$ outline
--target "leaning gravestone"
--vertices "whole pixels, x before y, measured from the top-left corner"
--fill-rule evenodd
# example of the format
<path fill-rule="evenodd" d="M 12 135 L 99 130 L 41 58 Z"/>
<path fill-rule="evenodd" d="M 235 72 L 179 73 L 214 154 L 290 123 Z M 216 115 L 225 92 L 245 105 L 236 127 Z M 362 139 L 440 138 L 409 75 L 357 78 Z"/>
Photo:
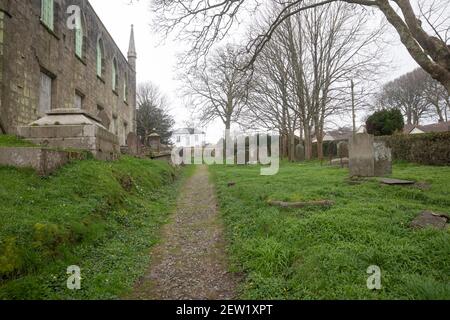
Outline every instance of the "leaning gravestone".
<path fill-rule="evenodd" d="M 391 149 L 387 147 L 383 141 L 375 141 L 375 140 L 373 135 L 363 133 L 354 135 L 350 140 L 349 147 L 349 162 L 350 176 L 369 177 L 390 175 L 392 172 L 392 162 Z"/>
<path fill-rule="evenodd" d="M 304 161 L 305 159 L 305 150 L 303 145 L 302 144 L 298 144 L 295 148 L 295 157 L 296 161 Z"/>

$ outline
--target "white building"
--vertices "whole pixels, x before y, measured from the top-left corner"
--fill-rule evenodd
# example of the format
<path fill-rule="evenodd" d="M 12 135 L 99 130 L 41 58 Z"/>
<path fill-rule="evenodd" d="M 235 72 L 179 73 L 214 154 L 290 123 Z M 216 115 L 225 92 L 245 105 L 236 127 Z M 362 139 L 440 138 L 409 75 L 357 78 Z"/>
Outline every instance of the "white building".
<path fill-rule="evenodd" d="M 172 143 L 177 147 L 201 147 L 205 145 L 206 141 L 206 133 L 202 131 L 192 128 L 183 128 L 173 131 L 171 139 Z"/>

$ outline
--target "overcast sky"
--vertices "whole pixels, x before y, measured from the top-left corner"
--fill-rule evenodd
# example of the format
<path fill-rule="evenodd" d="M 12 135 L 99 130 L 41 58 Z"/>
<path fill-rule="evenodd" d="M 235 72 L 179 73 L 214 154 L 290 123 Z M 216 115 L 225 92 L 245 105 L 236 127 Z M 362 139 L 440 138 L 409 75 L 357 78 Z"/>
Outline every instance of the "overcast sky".
<path fill-rule="evenodd" d="M 150 25 L 152 20 L 152 13 L 149 8 L 149 0 L 142 0 L 133 5 L 129 5 L 129 0 L 89 0 L 90 2 L 120 48 L 126 56 L 128 45 L 131 25 L 134 24 L 138 57 L 137 68 L 138 83 L 151 81 L 158 85 L 171 101 L 171 112 L 175 118 L 177 127 L 184 127 L 184 121 L 190 118 L 189 112 L 184 107 L 181 100 L 177 95 L 180 85 L 176 80 L 176 54 L 182 50 L 179 42 L 168 40 L 161 44 L 160 37 L 152 32 Z M 404 73 L 412 70 L 417 66 L 406 50 L 400 43 L 397 35 L 394 36 L 396 45 L 390 47 L 386 55 L 393 60 L 393 67 L 385 76 L 386 81 L 391 80 Z M 217 141 L 221 134 L 224 126 L 217 122 L 204 129 L 208 132 L 208 141 Z M 351 118 L 342 120 L 341 126 L 351 124 Z"/>

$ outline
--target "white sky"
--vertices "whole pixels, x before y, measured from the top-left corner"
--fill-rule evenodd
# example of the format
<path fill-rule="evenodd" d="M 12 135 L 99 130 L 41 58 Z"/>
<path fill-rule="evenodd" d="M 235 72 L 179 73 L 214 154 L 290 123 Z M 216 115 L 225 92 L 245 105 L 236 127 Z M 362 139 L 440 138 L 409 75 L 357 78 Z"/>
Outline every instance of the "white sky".
<path fill-rule="evenodd" d="M 99 16 L 126 57 L 128 46 L 131 24 L 134 24 L 137 52 L 138 56 L 137 67 L 138 84 L 149 80 L 158 85 L 163 92 L 167 95 L 171 103 L 171 111 L 176 121 L 176 127 L 184 127 L 184 121 L 189 120 L 190 115 L 183 105 L 182 99 L 177 96 L 181 84 L 176 81 L 176 54 L 183 49 L 179 42 L 167 40 L 161 45 L 159 35 L 153 34 L 150 26 L 153 14 L 149 7 L 150 0 L 141 0 L 133 5 L 129 5 L 129 0 L 89 0 Z M 400 42 L 397 35 L 393 35 L 395 44 L 391 46 L 386 54 L 393 62 L 393 67 L 385 76 L 386 81 L 391 80 L 406 72 L 413 70 L 417 65 Z M 215 122 L 205 129 L 207 133 L 207 140 L 214 143 L 221 137 L 224 126 L 219 122 Z M 351 118 L 344 120 L 341 126 L 351 124 Z"/>

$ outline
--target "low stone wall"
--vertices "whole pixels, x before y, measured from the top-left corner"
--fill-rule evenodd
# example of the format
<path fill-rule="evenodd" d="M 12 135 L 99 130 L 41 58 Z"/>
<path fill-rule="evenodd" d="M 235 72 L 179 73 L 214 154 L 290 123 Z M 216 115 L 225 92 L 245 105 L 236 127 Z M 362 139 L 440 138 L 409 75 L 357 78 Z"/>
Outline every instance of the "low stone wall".
<path fill-rule="evenodd" d="M 0 165 L 17 167 L 22 168 L 33 168 L 41 175 L 45 176 L 51 174 L 64 165 L 73 160 L 83 160 L 87 158 L 87 155 L 81 152 L 73 152 L 53 150 L 44 148 L 11 147 L 0 147 Z"/>

